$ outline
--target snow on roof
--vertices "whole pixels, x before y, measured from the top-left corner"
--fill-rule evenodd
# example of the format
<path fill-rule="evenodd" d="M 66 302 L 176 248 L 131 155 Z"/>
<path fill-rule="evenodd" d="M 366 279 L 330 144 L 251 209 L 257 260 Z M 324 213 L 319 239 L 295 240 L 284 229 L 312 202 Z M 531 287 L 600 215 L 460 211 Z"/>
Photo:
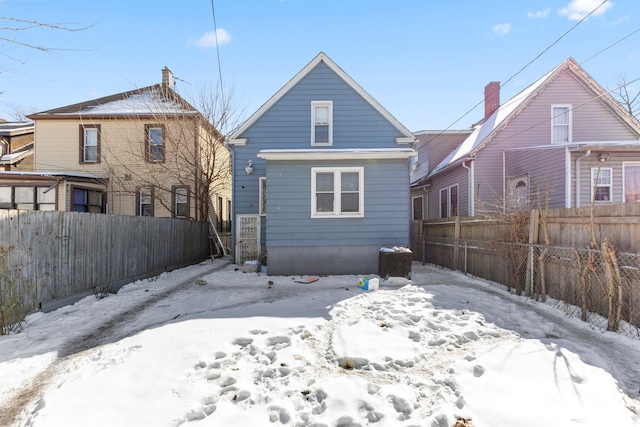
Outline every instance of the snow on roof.
<path fill-rule="evenodd" d="M 156 90 L 151 89 L 138 93 L 133 93 L 123 98 L 87 107 L 83 109 L 82 114 L 89 114 L 100 115 L 107 114 L 126 114 L 157 113 L 192 113 L 194 110 L 187 109 L 174 100 L 164 97 Z M 76 114 L 81 111 L 68 111 L 70 112 L 58 113 L 63 115 L 68 114 Z"/>
<path fill-rule="evenodd" d="M 500 106 L 484 123 L 475 127 L 473 131 L 465 141 L 453 151 L 440 163 L 431 171 L 429 175 L 433 175 L 448 166 L 464 158 L 472 152 L 488 137 L 516 110 L 530 97 L 530 95 L 543 85 L 552 74 L 566 62 L 563 62 L 525 89 Z"/>

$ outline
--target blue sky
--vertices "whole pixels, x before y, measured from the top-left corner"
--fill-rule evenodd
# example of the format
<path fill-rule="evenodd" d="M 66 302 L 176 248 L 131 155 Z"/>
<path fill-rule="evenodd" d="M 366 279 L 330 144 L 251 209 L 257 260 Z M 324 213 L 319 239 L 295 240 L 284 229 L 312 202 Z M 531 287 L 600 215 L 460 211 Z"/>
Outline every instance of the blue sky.
<path fill-rule="evenodd" d="M 14 110 L 33 112 L 64 106 L 161 82 L 161 69 L 168 65 L 177 79 L 177 90 L 188 99 L 203 88 L 215 87 L 218 81 L 218 53 L 221 61 L 222 81 L 242 120 L 250 115 L 322 50 L 410 130 L 465 128 L 483 117 L 482 105 L 459 119 L 482 100 L 484 87 L 490 81 L 505 82 L 570 29 L 603 0 L 532 0 L 528 1 L 468 0 L 399 0 L 395 1 L 305 0 L 214 0 L 219 47 L 213 41 L 214 22 L 210 0 L 156 1 L 17 0 L 0 2 L 0 16 L 48 22 L 67 22 L 72 27 L 92 26 L 81 32 L 66 32 L 37 29 L 16 33 L 0 31 L 0 37 L 17 37 L 18 41 L 66 50 L 43 52 L 0 43 L 0 116 L 10 120 Z M 501 101 L 505 101 L 570 56 L 577 60 L 593 78 L 606 88 L 614 88 L 621 74 L 629 81 L 640 78 L 640 31 L 610 48 L 605 49 L 640 28 L 640 3 L 636 0 L 616 0 L 607 2 L 502 88 Z M 632 88 L 640 90 L 639 81 Z"/>

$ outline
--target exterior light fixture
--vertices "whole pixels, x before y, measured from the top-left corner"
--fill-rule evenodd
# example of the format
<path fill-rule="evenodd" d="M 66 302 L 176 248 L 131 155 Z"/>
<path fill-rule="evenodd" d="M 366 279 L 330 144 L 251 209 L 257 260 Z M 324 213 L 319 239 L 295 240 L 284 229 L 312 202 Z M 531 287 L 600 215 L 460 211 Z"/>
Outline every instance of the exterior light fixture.
<path fill-rule="evenodd" d="M 248 160 L 248 164 L 245 168 L 245 170 L 248 175 L 251 174 L 252 174 L 253 170 L 252 161 L 251 159 Z"/>
<path fill-rule="evenodd" d="M 604 161 L 608 160 L 608 159 L 610 155 L 609 153 L 601 153 L 600 155 L 599 153 L 598 159 L 600 162 L 604 162 Z"/>

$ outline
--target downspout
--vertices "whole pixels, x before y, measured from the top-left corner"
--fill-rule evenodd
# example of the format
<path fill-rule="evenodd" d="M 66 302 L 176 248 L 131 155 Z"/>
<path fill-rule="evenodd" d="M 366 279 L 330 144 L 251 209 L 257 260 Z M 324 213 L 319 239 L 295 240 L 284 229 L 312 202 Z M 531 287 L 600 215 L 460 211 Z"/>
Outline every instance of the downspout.
<path fill-rule="evenodd" d="M 474 196 L 474 167 L 474 163 L 472 159 L 462 162 L 462 167 L 468 170 L 468 216 L 474 216 L 475 209 L 474 202 L 475 197 Z M 471 165 L 469 166 L 466 165 L 467 161 L 471 162 Z"/>
<path fill-rule="evenodd" d="M 235 263 L 236 243 L 236 222 L 235 211 L 236 199 L 235 194 L 236 190 L 235 181 L 235 146 L 229 143 L 228 147 L 230 148 L 231 156 L 231 163 L 232 185 L 231 191 L 232 193 L 231 198 L 232 202 L 231 213 L 231 255 L 231 261 Z"/>
<path fill-rule="evenodd" d="M 565 208 L 571 208 L 572 196 L 572 191 L 571 168 L 571 153 L 567 146 L 565 149 Z"/>
<path fill-rule="evenodd" d="M 591 149 L 588 149 L 585 154 L 577 159 L 576 160 L 576 181 L 575 179 L 576 185 L 576 207 L 581 207 L 580 204 L 580 170 L 580 161 L 585 158 L 589 156 L 591 153 Z"/>

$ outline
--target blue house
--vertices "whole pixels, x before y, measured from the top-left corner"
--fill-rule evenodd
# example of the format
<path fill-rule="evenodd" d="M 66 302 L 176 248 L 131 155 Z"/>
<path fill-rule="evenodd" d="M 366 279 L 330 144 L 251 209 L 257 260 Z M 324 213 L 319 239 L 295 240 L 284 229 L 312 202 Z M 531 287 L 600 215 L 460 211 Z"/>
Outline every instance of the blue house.
<path fill-rule="evenodd" d="M 408 247 L 410 230 L 410 158 L 417 154 L 412 148 L 415 136 L 398 121 L 325 54 L 321 52 L 233 133 L 228 141 L 232 152 L 233 190 L 232 198 L 235 226 L 233 231 L 234 259 L 239 264 L 252 259 L 266 260 L 268 275 L 341 274 L 365 274 L 378 272 L 379 251 L 382 247 L 403 246 Z"/>

